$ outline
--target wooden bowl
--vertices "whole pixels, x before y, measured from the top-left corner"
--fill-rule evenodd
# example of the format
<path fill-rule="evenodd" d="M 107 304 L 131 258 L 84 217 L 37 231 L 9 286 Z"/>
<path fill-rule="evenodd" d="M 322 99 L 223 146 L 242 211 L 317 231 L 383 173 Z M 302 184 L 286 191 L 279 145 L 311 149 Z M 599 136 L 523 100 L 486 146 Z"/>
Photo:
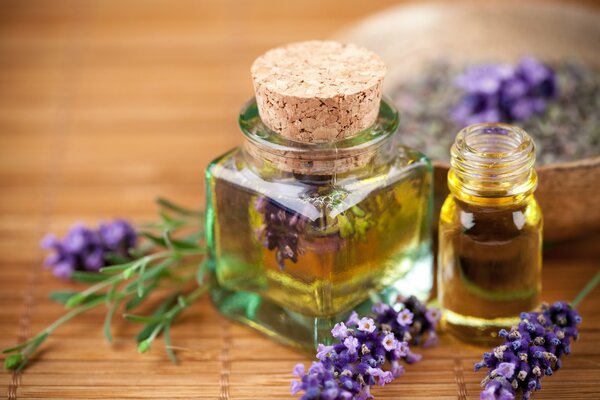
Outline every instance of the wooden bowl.
<path fill-rule="evenodd" d="M 600 68 L 600 13 L 593 9 L 571 6 L 566 3 L 554 3 L 505 1 L 483 4 L 472 2 L 443 2 L 421 3 L 395 7 L 367 18 L 337 35 L 338 40 L 360 44 L 378 53 L 388 63 L 389 71 L 385 84 L 388 89 L 418 73 L 423 65 L 438 57 L 462 63 L 475 63 L 479 61 L 514 61 L 525 55 L 532 55 L 542 60 L 557 60 L 573 58 Z M 539 183 L 536 195 L 544 213 L 544 233 L 546 241 L 557 241 L 600 230 L 600 155 L 571 162 L 550 164 L 538 167 Z M 446 176 L 449 166 L 446 162 L 434 161 L 436 216 L 447 193 Z M 451 136 L 457 132 L 447 132 Z"/>

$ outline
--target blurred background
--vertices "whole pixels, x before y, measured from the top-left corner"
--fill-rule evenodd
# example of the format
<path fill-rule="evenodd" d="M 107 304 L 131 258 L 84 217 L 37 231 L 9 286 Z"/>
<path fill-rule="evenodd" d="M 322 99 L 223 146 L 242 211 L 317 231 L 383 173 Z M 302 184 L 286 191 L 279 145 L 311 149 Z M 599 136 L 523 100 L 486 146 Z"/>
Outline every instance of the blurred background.
<path fill-rule="evenodd" d="M 355 1 L 340 0 L 277 1 L 4 1 L 0 15 L 0 181 L 2 188 L 0 211 L 2 218 L 17 217 L 20 226 L 35 215 L 54 215 L 47 223 L 61 227 L 69 221 L 119 215 L 142 216 L 154 210 L 153 199 L 158 194 L 201 207 L 203 195 L 203 169 L 212 158 L 241 142 L 236 119 L 239 108 L 252 94 L 249 68 L 253 60 L 267 49 L 291 41 L 330 37 L 370 14 L 401 3 L 420 3 L 385 0 Z M 599 6 L 596 0 L 568 1 L 590 7 Z"/>
<path fill-rule="evenodd" d="M 249 69 L 253 60 L 267 49 L 291 41 L 329 37 L 339 29 L 371 12 L 393 5 L 394 1 L 211 1 L 74 1 L 11 1 L 3 3 L 0 18 L 0 151 L 1 213 L 4 221 L 11 216 L 20 227 L 40 214 L 54 215 L 43 230 L 62 228 L 77 219 L 91 220 L 118 215 L 139 218 L 154 212 L 153 198 L 159 194 L 201 208 L 203 199 L 203 169 L 211 159 L 241 142 L 236 113 L 252 93 Z M 33 222 L 26 230 L 40 229 Z"/>

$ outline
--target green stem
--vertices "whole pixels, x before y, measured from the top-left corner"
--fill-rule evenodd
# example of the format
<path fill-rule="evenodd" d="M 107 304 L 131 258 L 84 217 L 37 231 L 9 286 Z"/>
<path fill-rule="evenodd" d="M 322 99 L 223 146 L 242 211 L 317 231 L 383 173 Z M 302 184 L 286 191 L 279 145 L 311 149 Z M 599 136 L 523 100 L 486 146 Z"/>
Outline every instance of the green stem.
<path fill-rule="evenodd" d="M 132 273 L 139 269 L 145 270 L 147 264 L 158 259 L 170 256 L 176 256 L 180 257 L 192 255 L 200 255 L 204 254 L 204 250 L 195 249 L 193 250 L 165 251 L 146 256 L 135 262 L 131 269 L 125 270 L 125 272 L 130 271 Z M 90 295 L 109 286 L 125 280 L 130 279 L 130 277 L 126 277 L 122 274 L 117 274 L 97 284 L 90 287 L 73 297 L 72 301 L 67 303 L 67 307 L 73 306 L 77 305 Z"/>
<path fill-rule="evenodd" d="M 84 299 L 90 295 L 98 291 L 107 287 L 118 283 L 122 278 L 121 276 L 117 275 L 115 275 L 101 282 L 86 289 L 77 295 L 83 299 Z"/>
<path fill-rule="evenodd" d="M 206 292 L 207 288 L 206 286 L 200 286 L 186 296 L 185 295 L 184 300 L 185 306 L 179 303 L 173 307 L 170 311 L 165 314 L 165 320 L 171 320 L 180 312 L 196 300 L 203 294 Z"/>
<path fill-rule="evenodd" d="M 10 350 L 15 351 L 20 349 L 33 342 L 37 339 L 45 335 L 48 336 L 63 324 L 75 317 L 106 302 L 106 297 L 99 297 L 99 298 L 73 309 L 66 313 L 42 330 L 39 334 L 12 348 L 5 350 L 6 353 Z M 113 296 L 114 301 L 120 301 L 134 292 L 129 290 L 129 292 L 117 293 Z"/>
<path fill-rule="evenodd" d="M 70 311 L 65 314 L 43 330 L 41 334 L 45 333 L 49 334 L 56 330 L 59 326 L 73 318 L 101 304 L 105 303 L 106 299 L 104 297 L 100 297 L 99 299 L 93 300 Z M 120 295 L 115 295 L 115 299 L 122 297 L 124 297 L 124 294 L 118 294 Z"/>
<path fill-rule="evenodd" d="M 107 300 L 103 297 L 99 297 L 98 299 L 93 300 L 86 304 L 73 309 L 66 313 L 56 320 L 51 324 L 44 329 L 37 335 L 27 340 L 12 348 L 4 350 L 4 353 L 18 350 L 24 347 L 33 342 L 39 338 L 45 335 L 49 335 L 64 323 L 68 321 L 76 316 L 85 312 L 105 302 Z"/>
<path fill-rule="evenodd" d="M 571 303 L 572 308 L 576 308 L 583 299 L 592 291 L 593 291 L 600 281 L 600 271 L 596 273 L 596 274 L 585 286 L 578 294 L 575 298 Z"/>

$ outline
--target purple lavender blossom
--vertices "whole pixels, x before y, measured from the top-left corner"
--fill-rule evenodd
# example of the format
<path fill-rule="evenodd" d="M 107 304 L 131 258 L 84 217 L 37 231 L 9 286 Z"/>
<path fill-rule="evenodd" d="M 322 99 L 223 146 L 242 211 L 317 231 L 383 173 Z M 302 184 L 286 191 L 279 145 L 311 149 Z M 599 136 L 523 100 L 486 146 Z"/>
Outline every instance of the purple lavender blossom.
<path fill-rule="evenodd" d="M 570 353 L 570 342 L 578 338 L 577 326 L 581 321 L 580 315 L 565 302 L 557 302 L 550 306 L 543 304 L 541 312 L 522 313 L 520 323 L 509 331 L 502 329 L 498 334 L 505 339 L 505 343 L 497 347 L 491 352 L 484 353 L 483 360 L 475 365 L 476 371 L 483 367 L 487 367 L 490 371 L 482 383 L 483 389 L 480 396 L 481 400 L 511 400 L 515 399 L 517 392 L 521 390 L 523 399 L 528 400 L 532 392 L 541 389 L 541 378 L 552 374 L 561 367 L 561 355 Z"/>
<path fill-rule="evenodd" d="M 452 112 L 452 117 L 455 122 L 464 126 L 476 123 L 487 122 L 510 122 L 526 120 L 535 114 L 539 114 L 545 111 L 548 101 L 557 95 L 557 84 L 554 71 L 530 56 L 520 60 L 518 64 L 514 67 L 508 64 L 489 64 L 473 67 L 468 69 L 456 79 L 456 85 L 466 92 Z"/>
<path fill-rule="evenodd" d="M 331 346 L 319 345 L 317 353 L 318 362 L 314 362 L 306 374 L 303 364 L 295 365 L 293 372 L 299 379 L 291 382 L 291 393 L 295 395 L 303 391 L 301 400 L 364 400 L 372 398 L 370 387 L 376 384 L 383 386 L 403 374 L 404 368 L 399 362 L 413 363 L 420 360 L 420 356 L 411 352 L 407 341 L 419 342 L 424 334 L 433 335 L 438 319 L 431 318 L 431 323 L 426 316 L 429 310 L 414 297 L 410 297 L 392 307 L 381 304 L 373 305 L 374 318 L 360 317 L 353 311 L 348 320 L 337 324 L 332 330 L 332 335 L 338 341 Z M 398 316 L 402 313 L 407 316 L 407 310 L 412 316 L 412 323 L 402 325 L 398 323 Z M 430 315 L 440 315 L 434 312 Z"/>
<path fill-rule="evenodd" d="M 343 339 L 349 336 L 349 331 L 347 327 L 343 322 L 340 323 L 335 325 L 335 326 L 332 331 L 332 336 L 337 339 Z"/>
<path fill-rule="evenodd" d="M 359 321 L 357 329 L 362 332 L 371 333 L 376 329 L 375 324 L 373 319 L 365 317 L 364 317 Z"/>
<path fill-rule="evenodd" d="M 396 319 L 398 323 L 399 324 L 403 326 L 408 326 L 412 323 L 413 319 L 413 314 L 407 309 L 405 309 L 398 313 L 397 319 Z"/>
<path fill-rule="evenodd" d="M 391 326 L 393 332 L 402 331 L 406 331 L 411 338 L 405 340 L 424 347 L 430 347 L 436 345 L 438 341 L 436 330 L 437 325 L 441 317 L 441 313 L 439 309 L 433 308 L 428 308 L 413 296 L 406 298 L 399 297 L 397 305 L 393 308 L 388 306 L 376 314 L 376 322 L 379 324 L 386 324 Z M 412 319 L 410 323 L 403 325 L 411 315 Z M 399 311 L 395 311 L 396 307 Z"/>
<path fill-rule="evenodd" d="M 255 207 L 257 211 L 263 214 L 263 225 L 258 229 L 257 234 L 258 239 L 262 241 L 264 246 L 270 250 L 275 250 L 276 259 L 280 268 L 284 269 L 285 260 L 288 259 L 296 264 L 300 250 L 299 246 L 300 236 L 306 226 L 308 219 L 300 214 L 289 210 L 280 205 L 268 197 L 261 196 L 256 199 Z"/>
<path fill-rule="evenodd" d="M 126 220 L 117 219 L 110 223 L 104 223 L 100 224 L 98 231 L 103 244 L 106 249 L 125 257 L 128 253 L 128 250 L 135 247 L 137 239 L 137 235 L 134 228 Z"/>
<path fill-rule="evenodd" d="M 110 223 L 103 223 L 95 230 L 80 224 L 74 225 L 61 241 L 53 234 L 49 234 L 41 240 L 41 248 L 55 251 L 46 258 L 44 264 L 52 269 L 55 276 L 65 279 L 69 279 L 74 271 L 98 271 L 107 264 L 107 258 L 109 254 L 123 258 L 130 259 L 129 250 L 135 247 L 137 240 L 137 235 L 133 227 L 126 221 L 117 219 Z"/>

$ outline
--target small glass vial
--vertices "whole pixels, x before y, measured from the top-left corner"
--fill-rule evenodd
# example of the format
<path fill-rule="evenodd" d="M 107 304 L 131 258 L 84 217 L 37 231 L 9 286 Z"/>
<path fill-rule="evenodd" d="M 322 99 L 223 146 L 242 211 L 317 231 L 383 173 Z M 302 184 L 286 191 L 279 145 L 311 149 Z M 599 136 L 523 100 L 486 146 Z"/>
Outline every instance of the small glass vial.
<path fill-rule="evenodd" d="M 430 296 L 433 280 L 430 234 L 432 211 L 432 173 L 430 161 L 419 152 L 400 146 L 396 140 L 398 114 L 389 103 L 381 100 L 381 88 L 385 67 L 378 57 L 363 48 L 331 42 L 310 41 L 293 44 L 269 51 L 254 62 L 252 72 L 256 97 L 242 109 L 239 121 L 245 139 L 244 144 L 212 162 L 207 169 L 207 236 L 213 281 L 212 299 L 221 312 L 287 344 L 308 349 L 331 340 L 330 329 L 353 309 L 370 306 L 371 298 L 391 302 L 398 295 L 414 295 L 423 300 Z"/>
<path fill-rule="evenodd" d="M 448 176 L 449 195 L 443 205 L 439 221 L 438 296 L 448 330 L 462 340 L 482 344 L 494 343 L 499 329 L 509 327 L 519 320 L 520 312 L 532 310 L 538 306 L 541 287 L 542 214 L 533 194 L 537 184 L 537 176 L 534 169 L 535 155 L 534 143 L 527 133 L 518 127 L 501 124 L 476 124 L 459 131 L 451 151 L 451 166 Z"/>

